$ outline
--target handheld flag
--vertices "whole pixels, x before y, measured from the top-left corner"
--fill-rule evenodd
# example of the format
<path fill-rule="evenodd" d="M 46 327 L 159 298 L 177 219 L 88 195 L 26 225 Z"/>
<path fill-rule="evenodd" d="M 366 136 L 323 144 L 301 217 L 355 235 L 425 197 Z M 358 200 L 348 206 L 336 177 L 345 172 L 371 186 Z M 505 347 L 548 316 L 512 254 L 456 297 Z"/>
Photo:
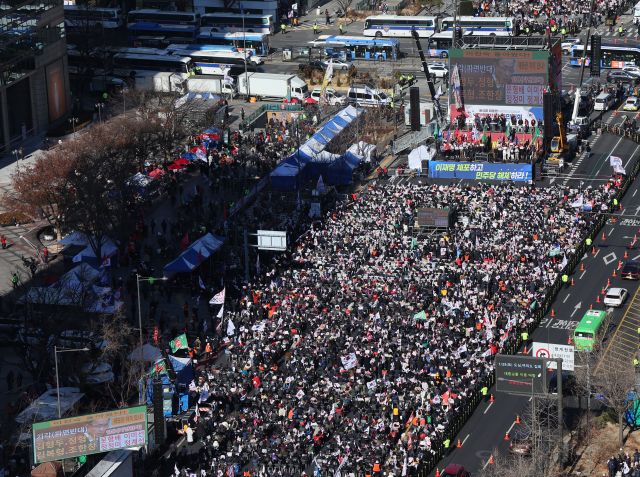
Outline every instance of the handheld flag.
<path fill-rule="evenodd" d="M 181 242 L 181 248 L 184 250 L 188 247 L 189 243 L 188 235 L 188 231 L 183 238 Z"/>
<path fill-rule="evenodd" d="M 180 349 L 188 349 L 188 345 L 187 338 L 186 334 L 183 333 L 170 342 L 170 344 L 172 352 L 175 352 Z"/>
<path fill-rule="evenodd" d="M 317 183 L 316 188 L 319 193 L 323 193 L 327 191 L 326 190 L 322 177 L 322 175 L 320 175 Z"/>
<path fill-rule="evenodd" d="M 210 300 L 209 304 L 224 304 L 226 292 L 226 288 L 224 288 L 221 292 L 217 294 Z"/>
<path fill-rule="evenodd" d="M 199 286 L 203 289 L 205 289 L 206 288 L 203 282 L 201 277 L 199 277 Z"/>

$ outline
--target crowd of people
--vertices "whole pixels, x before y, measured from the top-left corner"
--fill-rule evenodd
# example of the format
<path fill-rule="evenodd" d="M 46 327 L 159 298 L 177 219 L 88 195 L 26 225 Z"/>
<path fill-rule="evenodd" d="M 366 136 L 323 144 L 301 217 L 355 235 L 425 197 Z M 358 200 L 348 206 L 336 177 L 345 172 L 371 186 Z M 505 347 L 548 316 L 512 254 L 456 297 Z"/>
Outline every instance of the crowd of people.
<path fill-rule="evenodd" d="M 511 184 L 440 185 L 377 183 L 348 203 L 330 203 L 319 221 L 298 212 L 299 221 L 289 221 L 290 248 L 285 254 L 253 256 L 250 282 L 228 270 L 221 283 L 207 290 L 207 298 L 226 290 L 223 312 L 220 304 L 210 305 L 211 323 L 200 332 L 190 351 L 200 364 L 190 391 L 192 405 L 198 403 L 200 416 L 185 429 L 188 441 L 202 440 L 197 452 L 175 448 L 165 464 L 168 473 L 202 471 L 220 476 L 228 472 L 249 472 L 253 475 L 299 475 L 305 472 L 359 472 L 372 476 L 415 474 L 419 464 L 450 444 L 450 432 L 473 395 L 486 390 L 494 355 L 515 341 L 519 332 L 531 323 L 563 265 L 596 220 L 597 214 L 581 214 L 575 203 L 594 203 L 595 210 L 608 203 L 616 188 L 614 184 L 583 190 L 579 202 L 576 193 L 559 186 L 536 190 Z M 451 227 L 436 234 L 421 234 L 414 222 L 416 207 L 447 207 L 452 211 Z M 207 360 L 211 351 L 222 347 L 226 351 L 217 361 Z"/>

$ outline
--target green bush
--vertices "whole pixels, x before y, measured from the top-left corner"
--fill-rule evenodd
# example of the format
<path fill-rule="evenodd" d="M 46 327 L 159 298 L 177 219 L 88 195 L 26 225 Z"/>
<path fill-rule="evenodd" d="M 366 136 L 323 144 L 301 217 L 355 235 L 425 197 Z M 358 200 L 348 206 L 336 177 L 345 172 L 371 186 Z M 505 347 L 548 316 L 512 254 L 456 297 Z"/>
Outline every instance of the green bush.
<path fill-rule="evenodd" d="M 394 74 L 394 78 L 397 82 L 399 80 L 402 75 L 402 74 L 399 70 L 395 70 Z"/>
<path fill-rule="evenodd" d="M 341 87 L 341 81 L 340 77 L 337 77 L 337 81 L 336 85 L 337 87 Z"/>
<path fill-rule="evenodd" d="M 609 423 L 616 425 L 618 425 L 618 415 L 613 409 L 609 408 L 603 412 L 593 420 L 593 424 L 597 429 L 601 429 L 605 427 Z"/>

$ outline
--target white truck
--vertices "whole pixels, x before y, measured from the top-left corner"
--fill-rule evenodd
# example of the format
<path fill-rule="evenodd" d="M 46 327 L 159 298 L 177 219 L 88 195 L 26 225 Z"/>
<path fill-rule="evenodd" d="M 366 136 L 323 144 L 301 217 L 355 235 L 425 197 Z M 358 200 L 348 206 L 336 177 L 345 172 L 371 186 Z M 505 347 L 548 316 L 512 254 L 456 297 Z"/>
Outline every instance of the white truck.
<path fill-rule="evenodd" d="M 238 92 L 244 96 L 254 96 L 260 99 L 275 99 L 280 100 L 287 99 L 290 91 L 290 97 L 301 101 L 309 97 L 309 90 L 307 84 L 301 79 L 295 75 L 260 73 L 250 73 L 246 78 L 244 74 L 238 77 Z M 247 81 L 249 86 L 247 89 Z"/>
<path fill-rule="evenodd" d="M 187 81 L 187 88 L 189 93 L 208 93 L 228 95 L 236 95 L 237 91 L 236 86 L 232 83 L 224 82 L 224 76 L 220 75 L 196 75 L 190 77 Z"/>
<path fill-rule="evenodd" d="M 172 92 L 185 93 L 185 82 L 188 76 L 184 73 L 152 72 L 141 72 L 135 75 L 135 84 L 136 88 L 149 90 L 157 92 Z"/>

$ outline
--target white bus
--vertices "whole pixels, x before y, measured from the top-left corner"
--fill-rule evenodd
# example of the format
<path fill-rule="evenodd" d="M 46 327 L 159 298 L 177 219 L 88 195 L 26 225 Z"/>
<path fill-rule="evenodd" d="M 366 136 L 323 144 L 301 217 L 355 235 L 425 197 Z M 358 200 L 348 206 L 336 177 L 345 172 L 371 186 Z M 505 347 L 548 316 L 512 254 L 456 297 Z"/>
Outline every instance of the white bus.
<path fill-rule="evenodd" d="M 517 33 L 517 23 L 515 17 L 483 17 L 461 16 L 459 19 L 459 24 L 463 34 L 472 34 L 476 36 L 515 36 Z M 453 17 L 446 17 L 441 20 L 441 31 L 446 31 L 453 27 Z"/>
<path fill-rule="evenodd" d="M 130 28 L 133 23 L 157 23 L 161 25 L 186 25 L 194 27 L 200 27 L 201 17 L 199 13 L 185 12 L 163 11 L 155 9 L 141 9 L 130 11 L 127 18 L 127 27 Z"/>
<path fill-rule="evenodd" d="M 226 13 L 202 14 L 201 27 L 211 28 L 212 32 L 232 33 L 242 31 L 249 33 L 273 34 L 274 30 L 274 23 L 272 15 L 267 15 L 249 14 L 245 15 Z"/>
<path fill-rule="evenodd" d="M 192 60 L 188 57 L 182 57 L 175 55 L 150 55 L 121 53 L 115 55 L 112 60 L 113 66 L 113 75 L 124 77 L 133 77 L 139 72 L 146 71 L 165 72 L 188 73 L 192 66 Z"/>
<path fill-rule="evenodd" d="M 640 18 L 640 2 L 636 4 L 634 8 L 634 18 Z"/>
<path fill-rule="evenodd" d="M 369 16 L 365 19 L 363 36 L 388 37 L 410 37 L 413 29 L 417 30 L 420 37 L 427 37 L 435 33 L 436 29 L 437 19 L 435 16 L 407 16 L 385 15 Z"/>
<path fill-rule="evenodd" d="M 81 27 L 87 25 L 93 27 L 111 29 L 121 28 L 123 25 L 123 11 L 118 8 L 98 8 L 70 5 L 64 5 L 64 18 L 66 27 Z"/>
<path fill-rule="evenodd" d="M 219 75 L 226 74 L 231 67 L 240 65 L 244 67 L 245 61 L 245 55 L 239 52 L 221 51 L 205 51 L 179 50 L 173 52 L 173 55 L 185 56 L 189 56 L 193 62 L 193 66 L 197 66 L 201 69 L 201 74 L 206 74 Z M 248 64 L 259 65 L 264 61 L 258 56 L 250 56 L 246 59 Z"/>

